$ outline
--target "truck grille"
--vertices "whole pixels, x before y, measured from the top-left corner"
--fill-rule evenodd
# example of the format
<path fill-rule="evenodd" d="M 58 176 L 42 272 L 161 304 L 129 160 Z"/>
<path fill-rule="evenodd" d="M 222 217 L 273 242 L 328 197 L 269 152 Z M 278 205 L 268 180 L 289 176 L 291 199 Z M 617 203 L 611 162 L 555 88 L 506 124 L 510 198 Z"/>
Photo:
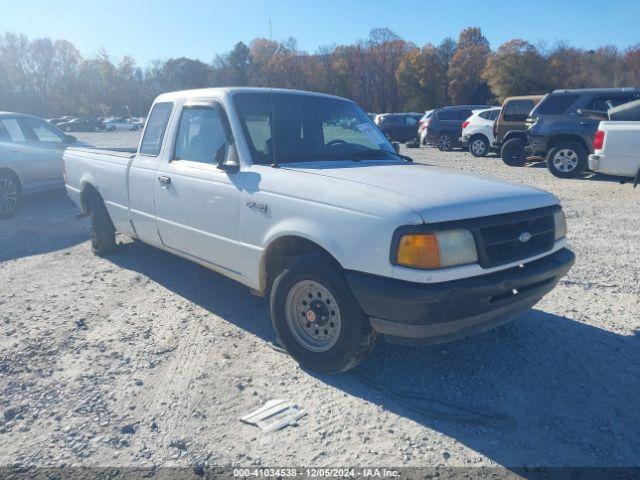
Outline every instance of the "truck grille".
<path fill-rule="evenodd" d="M 481 218 L 471 228 L 475 238 L 480 265 L 484 268 L 489 268 L 513 262 L 537 255 L 549 250 L 553 247 L 555 241 L 554 220 L 553 214 L 556 208 L 551 207 L 503 215 Z"/>

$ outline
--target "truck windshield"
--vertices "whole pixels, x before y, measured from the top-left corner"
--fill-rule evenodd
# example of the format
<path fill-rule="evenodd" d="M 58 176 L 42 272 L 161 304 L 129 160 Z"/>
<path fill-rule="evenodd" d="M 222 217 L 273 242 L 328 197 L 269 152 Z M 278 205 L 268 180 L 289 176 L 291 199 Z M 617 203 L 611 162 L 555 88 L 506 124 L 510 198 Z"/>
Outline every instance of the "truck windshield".
<path fill-rule="evenodd" d="M 366 114 L 355 103 L 345 100 L 310 95 L 272 92 L 236 93 L 233 100 L 250 147 L 254 163 L 258 164 L 287 163 L 305 161 L 359 159 L 365 158 L 374 160 L 397 158 L 391 145 Z"/>

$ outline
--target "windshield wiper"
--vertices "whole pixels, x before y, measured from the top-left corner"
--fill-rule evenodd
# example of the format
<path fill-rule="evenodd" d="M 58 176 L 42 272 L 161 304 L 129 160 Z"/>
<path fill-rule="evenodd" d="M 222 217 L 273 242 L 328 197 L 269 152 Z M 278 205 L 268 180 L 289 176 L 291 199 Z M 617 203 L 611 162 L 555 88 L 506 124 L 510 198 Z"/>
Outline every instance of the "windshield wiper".
<path fill-rule="evenodd" d="M 360 159 L 368 157 L 375 155 L 386 154 L 391 155 L 406 161 L 410 163 L 414 162 L 413 158 L 396 152 L 392 151 L 377 149 L 367 149 L 350 153 L 346 155 L 349 158 L 355 158 Z"/>

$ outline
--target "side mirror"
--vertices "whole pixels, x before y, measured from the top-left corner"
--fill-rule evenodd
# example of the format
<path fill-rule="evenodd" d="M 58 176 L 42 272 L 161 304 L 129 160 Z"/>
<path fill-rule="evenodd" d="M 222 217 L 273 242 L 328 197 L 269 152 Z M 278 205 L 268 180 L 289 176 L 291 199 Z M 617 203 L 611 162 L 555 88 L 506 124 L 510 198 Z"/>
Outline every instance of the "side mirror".
<path fill-rule="evenodd" d="M 397 142 L 392 142 L 392 146 L 394 150 L 396 153 L 400 153 L 400 144 Z"/>
<path fill-rule="evenodd" d="M 236 149 L 233 144 L 222 143 L 216 151 L 215 156 L 215 161 L 218 168 L 225 171 L 229 173 L 234 173 L 238 171 L 239 167 L 239 162 Z"/>
<path fill-rule="evenodd" d="M 77 138 L 75 136 L 66 134 L 65 137 L 66 142 L 71 144 L 75 144 L 77 142 Z"/>

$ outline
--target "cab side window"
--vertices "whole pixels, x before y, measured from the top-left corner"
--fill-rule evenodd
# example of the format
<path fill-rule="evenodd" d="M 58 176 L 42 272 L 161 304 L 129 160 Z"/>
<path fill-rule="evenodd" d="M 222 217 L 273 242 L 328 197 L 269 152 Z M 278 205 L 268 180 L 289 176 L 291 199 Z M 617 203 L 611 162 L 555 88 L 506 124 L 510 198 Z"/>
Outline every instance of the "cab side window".
<path fill-rule="evenodd" d="M 174 160 L 185 160 L 203 163 L 214 164 L 221 155 L 224 159 L 228 142 L 222 118 L 217 108 L 203 107 L 189 107 L 184 109 L 181 117 L 176 140 Z"/>

